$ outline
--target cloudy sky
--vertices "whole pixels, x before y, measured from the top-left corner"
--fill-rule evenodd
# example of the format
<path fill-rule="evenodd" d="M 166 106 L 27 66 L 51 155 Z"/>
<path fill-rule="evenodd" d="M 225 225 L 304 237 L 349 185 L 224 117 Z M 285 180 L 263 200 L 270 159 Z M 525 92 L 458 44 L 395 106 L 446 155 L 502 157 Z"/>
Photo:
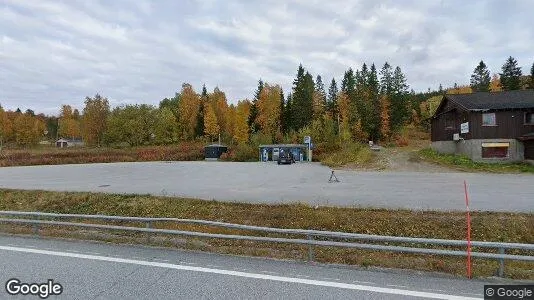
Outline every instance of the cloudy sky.
<path fill-rule="evenodd" d="M 172 96 L 186 81 L 199 90 L 204 82 L 210 91 L 216 86 L 226 92 L 229 101 L 251 98 L 259 77 L 270 83 L 279 83 L 288 91 L 300 62 L 314 75 L 320 74 L 328 83 L 333 76 L 338 80 L 348 67 L 359 69 L 364 62 L 382 65 L 386 61 L 403 69 L 411 87 L 418 91 L 435 88 L 441 83 L 445 86 L 468 83 L 470 74 L 482 58 L 493 72 L 497 72 L 510 54 L 517 59 L 526 74 L 534 61 L 534 31 L 531 17 L 534 10 L 534 0 L 491 1 L 487 0 L 458 1 L 408 0 L 377 1 L 321 0 L 133 0 L 2 0 L 0 5 L 0 104 L 9 109 L 32 109 L 49 114 L 57 114 L 61 103 L 83 108 L 83 99 L 98 92 L 109 98 L 113 106 L 128 103 L 142 103 L 157 104 L 162 98 Z"/>

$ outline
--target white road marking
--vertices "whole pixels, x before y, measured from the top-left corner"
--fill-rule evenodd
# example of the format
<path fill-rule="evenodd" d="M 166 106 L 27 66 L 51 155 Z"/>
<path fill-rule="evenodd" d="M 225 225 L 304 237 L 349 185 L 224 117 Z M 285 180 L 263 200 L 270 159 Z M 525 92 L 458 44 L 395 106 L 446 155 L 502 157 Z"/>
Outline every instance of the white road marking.
<path fill-rule="evenodd" d="M 476 298 L 446 294 L 441 294 L 417 291 L 388 288 L 372 286 L 360 285 L 345 283 L 316 280 L 288 277 L 233 271 L 228 270 L 189 266 L 129 259 L 90 255 L 67 252 L 53 251 L 18 247 L 0 246 L 0 250 L 29 253 L 91 260 L 130 264 L 179 270 L 225 275 L 284 282 L 305 284 L 309 285 L 329 287 L 389 294 L 437 299 L 472 300 L 480 298 Z"/>
<path fill-rule="evenodd" d="M 389 284 L 387 286 L 393 287 L 408 288 L 408 286 L 401 285 L 397 285 Z"/>

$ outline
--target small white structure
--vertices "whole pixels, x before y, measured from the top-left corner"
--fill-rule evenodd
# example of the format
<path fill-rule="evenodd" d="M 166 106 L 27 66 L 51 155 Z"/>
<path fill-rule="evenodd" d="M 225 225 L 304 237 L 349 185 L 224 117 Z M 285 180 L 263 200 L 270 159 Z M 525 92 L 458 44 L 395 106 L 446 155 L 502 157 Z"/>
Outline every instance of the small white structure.
<path fill-rule="evenodd" d="M 58 140 L 57 140 L 55 144 L 56 144 L 56 147 L 60 148 L 64 148 L 76 146 L 83 146 L 84 144 L 82 140 L 80 139 L 68 139 L 62 138 Z"/>

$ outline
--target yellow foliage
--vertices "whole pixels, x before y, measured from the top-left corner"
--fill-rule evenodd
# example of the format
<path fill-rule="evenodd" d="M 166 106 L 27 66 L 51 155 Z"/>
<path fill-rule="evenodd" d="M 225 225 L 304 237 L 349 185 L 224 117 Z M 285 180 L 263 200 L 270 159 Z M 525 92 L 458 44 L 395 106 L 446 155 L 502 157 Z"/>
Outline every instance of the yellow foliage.
<path fill-rule="evenodd" d="M 58 132 L 59 136 L 63 137 L 67 137 L 72 138 L 81 136 L 80 124 L 75 118 L 72 108 L 68 105 L 63 105 L 61 109 L 59 124 Z"/>
<path fill-rule="evenodd" d="M 337 103 L 338 101 L 339 113 L 340 121 L 342 122 L 346 122 L 348 125 L 350 113 L 350 105 L 348 96 L 345 93 L 341 92 L 338 96 Z"/>
<path fill-rule="evenodd" d="M 0 142 L 8 140 L 8 139 L 12 136 L 13 132 L 11 121 L 8 116 L 6 112 L 3 110 L 1 106 L 0 107 Z"/>
<path fill-rule="evenodd" d="M 108 99 L 97 94 L 94 98 L 86 97 L 84 110 L 83 111 L 83 135 L 85 143 L 89 145 L 101 145 L 104 133 L 107 128 L 107 119 L 110 111 Z"/>
<path fill-rule="evenodd" d="M 498 74 L 494 73 L 490 82 L 490 86 L 489 89 L 491 92 L 495 92 L 502 91 L 502 89 L 499 76 Z"/>
<path fill-rule="evenodd" d="M 250 109 L 251 105 L 250 101 L 246 100 L 242 100 L 244 101 L 239 101 L 236 108 L 236 112 L 234 120 L 234 126 L 233 130 L 234 132 L 233 136 L 236 142 L 241 144 L 247 142 L 249 137 L 248 134 L 248 117 L 250 113 Z"/>
<path fill-rule="evenodd" d="M 352 136 L 355 141 L 366 142 L 368 138 L 368 134 L 363 130 L 363 127 L 361 119 L 357 119 L 359 120 L 353 125 L 352 130 Z"/>
<path fill-rule="evenodd" d="M 198 113 L 200 108 L 200 96 L 194 91 L 192 86 L 185 82 L 182 86 L 180 102 L 178 109 L 179 121 L 179 126 L 181 130 L 181 138 L 185 140 L 192 140 L 195 136 L 195 131 L 197 124 Z"/>
<path fill-rule="evenodd" d="M 42 136 L 44 135 L 45 126 L 43 122 L 40 120 L 27 114 L 19 114 L 15 119 L 14 124 L 14 128 L 15 140 L 18 145 L 29 146 L 37 144 Z"/>
<path fill-rule="evenodd" d="M 217 122 L 221 132 L 230 133 L 230 127 L 229 129 L 230 124 L 228 118 L 229 118 L 228 113 L 229 108 L 226 97 L 224 92 L 223 92 L 216 86 L 213 93 L 209 95 L 209 99 L 210 103 L 213 107 Z"/>
<path fill-rule="evenodd" d="M 454 88 L 447 90 L 447 94 L 462 94 L 471 93 L 473 92 L 471 87 L 469 86 L 460 86 L 456 88 Z"/>
<path fill-rule="evenodd" d="M 271 137 L 271 138 L 275 137 L 278 131 L 280 131 L 280 94 L 281 88 L 279 85 L 271 86 L 269 84 L 265 84 L 260 95 L 257 106 L 258 106 L 258 112 L 257 121 L 261 128 L 262 133 Z"/>
<path fill-rule="evenodd" d="M 217 120 L 214 109 L 211 105 L 207 105 L 205 108 L 204 115 L 204 130 L 206 135 L 212 138 L 217 137 L 219 133 L 220 128 L 217 122 Z"/>

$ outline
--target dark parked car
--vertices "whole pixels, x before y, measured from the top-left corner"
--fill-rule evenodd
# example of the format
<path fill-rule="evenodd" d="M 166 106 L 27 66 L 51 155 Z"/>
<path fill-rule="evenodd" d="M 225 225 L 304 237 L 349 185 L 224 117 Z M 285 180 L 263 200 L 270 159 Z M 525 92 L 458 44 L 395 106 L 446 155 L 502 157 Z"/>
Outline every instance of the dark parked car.
<path fill-rule="evenodd" d="M 293 157 L 292 153 L 288 151 L 283 151 L 285 152 L 280 152 L 277 162 L 279 165 L 282 164 L 291 164 L 295 162 Z"/>

